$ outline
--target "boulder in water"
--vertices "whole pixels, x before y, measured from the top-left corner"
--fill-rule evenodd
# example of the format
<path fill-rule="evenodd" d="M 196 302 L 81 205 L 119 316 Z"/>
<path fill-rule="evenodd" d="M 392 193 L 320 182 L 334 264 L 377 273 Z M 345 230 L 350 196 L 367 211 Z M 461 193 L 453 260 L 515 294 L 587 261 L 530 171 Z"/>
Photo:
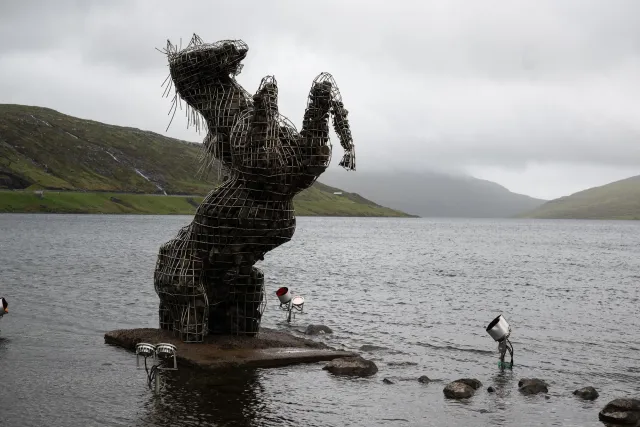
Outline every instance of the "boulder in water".
<path fill-rule="evenodd" d="M 573 394 L 585 400 L 594 400 L 598 398 L 599 394 L 595 388 L 591 386 L 589 386 L 574 391 Z"/>
<path fill-rule="evenodd" d="M 454 381 L 446 385 L 443 391 L 445 397 L 452 399 L 462 399 L 469 398 L 474 395 L 475 390 L 471 387 L 466 384 L 459 382 Z"/>
<path fill-rule="evenodd" d="M 365 377 L 373 375 L 378 371 L 376 364 L 372 361 L 364 359 L 360 356 L 353 357 L 348 357 L 335 359 L 331 361 L 323 367 L 323 370 L 327 370 L 335 375 L 343 375 Z"/>
<path fill-rule="evenodd" d="M 383 381 L 383 383 L 388 384 L 395 384 L 392 381 L 387 378 L 384 378 Z"/>
<path fill-rule="evenodd" d="M 431 380 L 428 376 L 424 375 L 418 378 L 418 382 L 423 383 L 423 384 L 431 382 Z"/>
<path fill-rule="evenodd" d="M 445 397 L 453 399 L 461 399 L 468 398 L 474 395 L 475 391 L 483 385 L 478 379 L 472 379 L 464 378 L 452 382 L 448 384 L 445 387 L 443 391 Z"/>
<path fill-rule="evenodd" d="M 327 334 L 333 333 L 333 332 L 328 326 L 322 325 L 315 325 L 311 324 L 306 328 L 305 333 L 306 335 L 310 335 Z"/>
<path fill-rule="evenodd" d="M 608 403 L 599 413 L 599 420 L 606 423 L 610 423 L 616 425 L 630 425 L 635 426 L 640 423 L 640 400 L 636 399 L 631 399 L 619 398 Z"/>
<path fill-rule="evenodd" d="M 490 386 L 487 388 L 487 392 L 491 393 L 495 392 L 495 391 L 494 387 Z"/>
<path fill-rule="evenodd" d="M 534 395 L 540 393 L 548 393 L 548 387 L 547 383 L 542 380 L 535 378 L 530 379 L 526 378 L 522 378 L 518 383 L 519 391 L 525 395 Z"/>

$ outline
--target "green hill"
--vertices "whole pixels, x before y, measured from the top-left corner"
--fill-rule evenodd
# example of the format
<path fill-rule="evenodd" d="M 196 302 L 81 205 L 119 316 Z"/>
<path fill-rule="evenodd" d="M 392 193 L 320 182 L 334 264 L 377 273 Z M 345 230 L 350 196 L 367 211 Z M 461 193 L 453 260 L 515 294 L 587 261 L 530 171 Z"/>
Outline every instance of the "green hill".
<path fill-rule="evenodd" d="M 605 219 L 616 220 L 631 219 L 640 220 L 640 176 L 636 176 L 602 186 L 589 189 L 564 197 L 550 201 L 531 211 L 524 213 L 519 217 L 528 218 L 567 219 Z"/>
<path fill-rule="evenodd" d="M 202 197 L 218 184 L 220 177 L 216 169 L 199 175 L 200 145 L 133 128 L 115 126 L 68 116 L 47 108 L 0 103 L 0 191 L 0 212 L 157 213 L 192 213 Z M 298 215 L 381 216 L 409 216 L 401 212 L 381 206 L 352 193 L 333 194 L 341 191 L 318 183 L 299 194 L 294 201 Z M 44 195 L 36 195 L 34 190 L 44 190 Z"/>

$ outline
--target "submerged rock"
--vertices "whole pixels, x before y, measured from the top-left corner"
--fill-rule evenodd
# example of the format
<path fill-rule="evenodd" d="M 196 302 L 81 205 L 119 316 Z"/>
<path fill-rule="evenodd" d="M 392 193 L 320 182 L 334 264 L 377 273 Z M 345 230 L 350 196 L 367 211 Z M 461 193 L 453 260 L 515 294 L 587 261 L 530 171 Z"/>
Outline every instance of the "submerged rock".
<path fill-rule="evenodd" d="M 331 361 L 323 367 L 323 370 L 327 370 L 334 375 L 344 375 L 366 377 L 373 375 L 378 372 L 378 368 L 374 362 L 363 358 L 359 355 L 354 357 L 348 357 L 335 359 Z"/>
<path fill-rule="evenodd" d="M 461 378 L 446 385 L 443 391 L 445 397 L 455 399 L 461 399 L 468 398 L 474 395 L 475 391 L 483 385 L 479 380 L 475 379 Z"/>
<path fill-rule="evenodd" d="M 427 383 L 431 382 L 431 379 L 425 375 L 418 377 L 418 382 L 423 383 Z"/>
<path fill-rule="evenodd" d="M 594 400 L 599 397 L 599 394 L 595 388 L 591 386 L 589 386 L 574 391 L 573 394 L 585 400 Z"/>
<path fill-rule="evenodd" d="M 416 366 L 419 364 L 416 362 L 406 361 L 392 362 L 394 361 L 386 363 L 389 366 Z"/>
<path fill-rule="evenodd" d="M 308 325 L 305 331 L 305 334 L 308 335 L 329 334 L 334 332 L 327 326 L 323 325 L 315 325 L 311 324 L 309 325 Z"/>
<path fill-rule="evenodd" d="M 534 395 L 540 393 L 548 393 L 548 387 L 547 383 L 542 380 L 535 378 L 530 379 L 524 378 L 519 381 L 518 386 L 520 392 L 526 395 Z"/>
<path fill-rule="evenodd" d="M 360 350 L 363 351 L 370 352 L 382 350 L 387 350 L 387 348 L 385 347 L 373 345 L 365 344 L 360 347 Z"/>
<path fill-rule="evenodd" d="M 383 381 L 383 383 L 388 384 L 394 384 L 394 382 L 393 382 L 387 378 L 384 378 Z"/>
<path fill-rule="evenodd" d="M 445 397 L 452 399 L 461 399 L 470 398 L 475 392 L 475 390 L 467 384 L 455 381 L 446 385 L 443 391 Z"/>
<path fill-rule="evenodd" d="M 640 400 L 636 399 L 615 399 L 607 404 L 599 413 L 599 420 L 605 422 L 620 425 L 638 425 L 640 422 Z"/>
<path fill-rule="evenodd" d="M 487 392 L 491 393 L 495 392 L 495 391 L 494 387 L 490 386 L 487 388 Z"/>

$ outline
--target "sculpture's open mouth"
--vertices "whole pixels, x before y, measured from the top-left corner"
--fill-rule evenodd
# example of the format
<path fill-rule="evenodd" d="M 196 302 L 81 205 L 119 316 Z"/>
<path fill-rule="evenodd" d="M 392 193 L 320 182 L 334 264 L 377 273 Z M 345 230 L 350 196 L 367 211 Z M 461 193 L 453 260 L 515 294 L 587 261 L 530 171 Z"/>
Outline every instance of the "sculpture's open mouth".
<path fill-rule="evenodd" d="M 219 75 L 238 75 L 242 68 L 241 62 L 246 56 L 248 52 L 248 46 L 242 40 L 223 40 L 212 43 L 204 43 L 195 33 L 189 44 L 184 49 L 167 42 L 167 47 L 164 52 L 167 56 L 172 74 L 185 75 L 193 75 L 197 72 L 206 71 L 210 73 L 216 73 Z"/>
<path fill-rule="evenodd" d="M 187 105 L 188 128 L 192 123 L 198 131 L 206 125 L 198 110 L 198 102 L 193 101 L 208 92 L 208 86 L 223 79 L 239 75 L 242 69 L 242 63 L 248 52 L 248 45 L 240 40 L 223 40 L 212 43 L 205 43 L 195 33 L 186 48 L 173 44 L 168 39 L 166 48 L 159 51 L 166 55 L 169 63 L 170 73 L 163 83 L 164 90 L 163 97 L 168 97 L 174 88 L 175 90 L 170 111 L 171 119 L 167 128 L 168 129 L 179 106 L 181 107 L 180 101 L 184 100 Z"/>

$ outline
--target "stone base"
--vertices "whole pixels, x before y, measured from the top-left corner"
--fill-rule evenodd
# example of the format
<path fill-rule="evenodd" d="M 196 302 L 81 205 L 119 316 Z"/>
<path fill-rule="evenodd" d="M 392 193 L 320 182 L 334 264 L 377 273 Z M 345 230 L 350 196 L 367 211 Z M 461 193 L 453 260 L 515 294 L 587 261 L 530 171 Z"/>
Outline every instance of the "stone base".
<path fill-rule="evenodd" d="M 134 352 L 137 344 L 143 342 L 154 344 L 163 342 L 174 344 L 177 348 L 178 367 L 185 366 L 206 369 L 221 369 L 233 367 L 245 367 L 268 368 L 332 360 L 336 358 L 358 356 L 354 353 L 335 350 L 321 343 L 297 337 L 287 333 L 269 329 L 261 328 L 259 336 L 255 337 L 208 335 L 203 343 L 184 343 L 169 331 L 150 328 L 119 330 L 107 332 L 104 337 L 105 343 L 121 347 Z"/>

